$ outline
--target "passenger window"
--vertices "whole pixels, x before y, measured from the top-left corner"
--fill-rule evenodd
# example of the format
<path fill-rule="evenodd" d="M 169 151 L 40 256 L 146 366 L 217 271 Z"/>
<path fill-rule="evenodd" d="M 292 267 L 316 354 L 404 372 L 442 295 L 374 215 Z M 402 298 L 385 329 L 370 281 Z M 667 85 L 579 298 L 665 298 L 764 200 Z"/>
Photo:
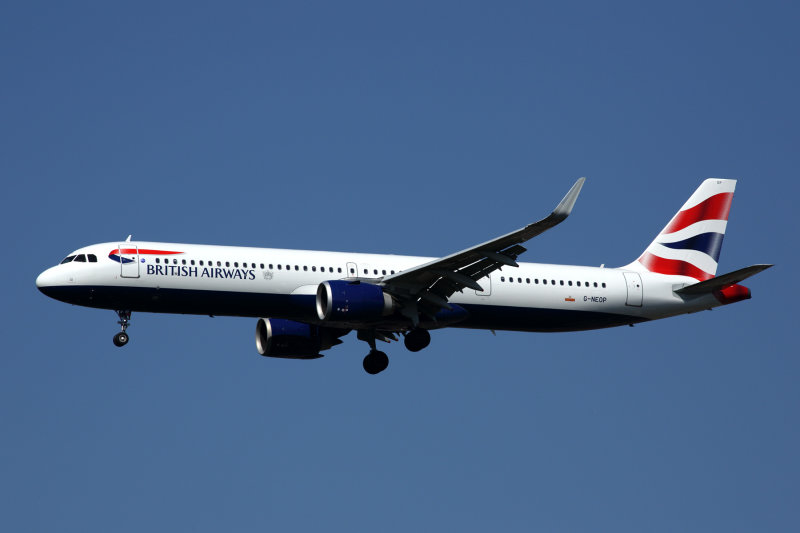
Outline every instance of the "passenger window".
<path fill-rule="evenodd" d="M 501 276 L 501 282 L 505 282 L 505 277 L 503 276 Z"/>
<path fill-rule="evenodd" d="M 537 277 L 535 280 L 534 278 L 534 283 L 537 284 L 539 284 L 539 281 Z"/>
<path fill-rule="evenodd" d="M 394 272 L 396 271 L 392 270 L 389 272 L 393 275 L 396 273 Z"/>
<path fill-rule="evenodd" d="M 299 271 L 299 266 L 297 265 L 295 265 L 295 271 Z"/>
<path fill-rule="evenodd" d="M 65 264 L 70 262 L 74 260 L 76 256 L 74 255 L 72 255 L 67 257 L 59 264 Z"/>
<path fill-rule="evenodd" d="M 226 268 L 229 268 L 230 266 L 230 262 L 226 261 L 225 264 Z"/>
<path fill-rule="evenodd" d="M 195 264 L 195 260 L 191 260 L 190 263 L 193 267 Z"/>
<path fill-rule="evenodd" d="M 579 287 L 581 286 L 581 282 L 579 280 L 577 283 L 578 288 Z"/>
<path fill-rule="evenodd" d="M 234 267 L 237 268 L 238 268 L 238 262 L 234 262 Z"/>
<path fill-rule="evenodd" d="M 277 269 L 280 270 L 282 269 L 282 265 L 278 264 Z"/>
<path fill-rule="evenodd" d="M 84 254 L 80 254 L 82 255 L 78 255 L 74 260 L 74 261 L 79 262 L 86 262 L 86 258 Z"/>
<path fill-rule="evenodd" d="M 304 264 L 303 269 L 304 271 L 308 271 L 308 267 L 305 265 Z"/>
<path fill-rule="evenodd" d="M 155 261 L 157 264 L 160 263 L 160 258 L 156 258 Z"/>
<path fill-rule="evenodd" d="M 378 274 L 378 270 L 376 269 L 374 269 L 374 275 L 377 275 Z"/>
<path fill-rule="evenodd" d="M 548 284 L 547 283 L 547 280 L 545 279 L 542 280 L 544 285 Z"/>
<path fill-rule="evenodd" d="M 522 279 L 521 278 L 517 278 L 518 283 L 522 283 Z"/>
<path fill-rule="evenodd" d="M 199 264 L 200 266 L 204 266 L 204 262 L 203 260 L 199 260 Z"/>
<path fill-rule="evenodd" d="M 368 274 L 368 270 L 366 269 L 364 269 L 364 274 L 366 275 Z"/>
<path fill-rule="evenodd" d="M 571 286 L 572 286 L 572 281 L 568 281 L 568 285 Z M 576 283 L 579 285 L 577 286 L 580 286 L 580 282 Z"/>
<path fill-rule="evenodd" d="M 593 284 L 596 289 L 598 286 L 597 282 L 593 282 L 595 283 Z"/>
<path fill-rule="evenodd" d="M 509 277 L 509 282 L 512 283 L 513 283 L 514 279 L 513 281 L 513 277 Z"/>
<path fill-rule="evenodd" d="M 551 280 L 551 284 L 554 285 L 556 284 L 555 280 Z"/>
<path fill-rule="evenodd" d="M 87 255 L 89 263 L 90 262 L 95 263 L 97 262 L 97 258 L 96 255 L 92 254 L 89 254 Z"/>
<path fill-rule="evenodd" d="M 183 259 L 182 262 L 183 265 L 187 265 L 185 264 L 187 263 L 185 259 Z"/>
<path fill-rule="evenodd" d="M 531 280 L 530 282 L 530 278 L 526 278 L 526 283 L 529 284 L 530 284 Z"/>
<path fill-rule="evenodd" d="M 338 273 L 342 273 L 342 271 L 341 267 L 338 267 Z"/>
<path fill-rule="evenodd" d="M 562 280 L 560 280 L 560 285 L 562 286 L 564 285 L 564 281 Z"/>
<path fill-rule="evenodd" d="M 602 284 L 602 288 L 606 288 L 606 284 L 604 281 Z"/>

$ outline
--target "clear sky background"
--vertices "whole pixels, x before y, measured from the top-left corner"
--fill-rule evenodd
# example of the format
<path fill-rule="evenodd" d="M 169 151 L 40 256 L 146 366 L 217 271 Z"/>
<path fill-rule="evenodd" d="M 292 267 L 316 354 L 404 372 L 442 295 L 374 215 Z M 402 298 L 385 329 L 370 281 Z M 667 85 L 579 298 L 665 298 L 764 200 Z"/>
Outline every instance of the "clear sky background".
<path fill-rule="evenodd" d="M 184 2 L 6 3 L 0 14 L 0 151 L 3 303 L 0 369 L 0 529 L 7 531 L 699 531 L 800 531 L 800 450 L 796 289 L 799 11 L 792 2 L 549 3 L 485 2 Z M 580 175 L 588 179 L 570 220 L 530 242 L 523 261 L 618 266 L 634 260 L 705 177 L 739 178 L 718 272 L 769 261 L 778 266 L 748 281 L 754 299 L 716 310 L 637 326 L 583 333 L 543 334 L 448 330 L 434 333 L 430 348 L 412 355 L 400 343 L 384 347 L 392 360 L 388 371 L 372 378 L 360 366 L 368 347 L 351 335 L 317 362 L 259 358 L 254 343 L 255 319 L 133 314 L 130 345 L 117 350 L 110 339 L 118 329 L 114 312 L 72 307 L 46 298 L 34 288 L 37 274 L 80 246 L 126 238 L 146 240 L 442 256 L 504 233 L 546 215 Z"/>

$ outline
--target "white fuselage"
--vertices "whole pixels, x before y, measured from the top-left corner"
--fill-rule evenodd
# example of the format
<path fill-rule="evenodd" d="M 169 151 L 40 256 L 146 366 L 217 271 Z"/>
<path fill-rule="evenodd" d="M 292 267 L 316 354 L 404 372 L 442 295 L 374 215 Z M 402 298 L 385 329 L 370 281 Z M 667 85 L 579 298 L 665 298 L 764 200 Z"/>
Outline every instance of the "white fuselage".
<path fill-rule="evenodd" d="M 95 244 L 69 254 L 78 258 L 91 256 L 97 260 L 71 261 L 48 269 L 39 276 L 36 283 L 45 294 L 68 303 L 115 310 L 283 318 L 321 324 L 314 305 L 318 287 L 323 281 L 358 278 L 363 281 L 380 284 L 382 278 L 428 262 L 434 258 L 408 256 L 145 242 Z M 528 331 L 563 331 L 591 329 L 629 324 L 712 308 L 722 304 L 712 295 L 707 294 L 686 298 L 672 292 L 696 281 L 690 278 L 622 269 L 528 263 L 519 263 L 519 267 L 506 266 L 478 281 L 484 290 L 465 289 L 448 300 L 467 310 L 467 317 L 445 326 Z M 407 322 L 399 316 L 393 326 L 388 322 L 385 329 L 408 330 Z"/>

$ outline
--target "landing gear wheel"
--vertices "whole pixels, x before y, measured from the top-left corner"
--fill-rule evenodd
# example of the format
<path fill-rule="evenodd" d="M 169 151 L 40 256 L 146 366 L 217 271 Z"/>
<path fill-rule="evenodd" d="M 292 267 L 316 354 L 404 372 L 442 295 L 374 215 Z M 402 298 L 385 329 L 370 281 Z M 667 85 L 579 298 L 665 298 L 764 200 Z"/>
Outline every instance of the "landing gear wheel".
<path fill-rule="evenodd" d="M 121 327 L 121 331 L 114 336 L 113 338 L 114 346 L 121 347 L 128 343 L 129 337 L 125 330 L 130 326 L 131 311 L 123 310 L 119 310 L 115 312 L 117 312 L 119 319 L 118 323 Z"/>
<path fill-rule="evenodd" d="M 407 349 L 412 352 L 417 352 L 423 349 L 429 345 L 431 340 L 430 333 L 424 329 L 415 329 L 407 333 L 404 339 L 404 343 Z"/>
<path fill-rule="evenodd" d="M 127 333 L 123 332 L 120 332 L 113 336 L 113 343 L 118 347 L 121 347 L 128 343 L 129 337 Z"/>
<path fill-rule="evenodd" d="M 364 370 L 368 373 L 372 375 L 378 374 L 387 368 L 389 363 L 388 357 L 384 352 L 373 350 L 364 358 L 363 363 Z"/>

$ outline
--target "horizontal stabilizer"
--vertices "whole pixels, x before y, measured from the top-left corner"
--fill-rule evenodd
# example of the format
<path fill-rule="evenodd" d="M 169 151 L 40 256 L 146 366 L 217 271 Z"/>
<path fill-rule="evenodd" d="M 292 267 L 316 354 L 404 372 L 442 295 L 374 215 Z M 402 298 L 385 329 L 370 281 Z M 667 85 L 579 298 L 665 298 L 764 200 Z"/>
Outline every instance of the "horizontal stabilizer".
<path fill-rule="evenodd" d="M 706 294 L 730 285 L 736 284 L 764 270 L 773 266 L 772 264 L 760 264 L 747 267 L 691 285 L 682 288 L 674 291 L 678 295 L 695 295 Z"/>

